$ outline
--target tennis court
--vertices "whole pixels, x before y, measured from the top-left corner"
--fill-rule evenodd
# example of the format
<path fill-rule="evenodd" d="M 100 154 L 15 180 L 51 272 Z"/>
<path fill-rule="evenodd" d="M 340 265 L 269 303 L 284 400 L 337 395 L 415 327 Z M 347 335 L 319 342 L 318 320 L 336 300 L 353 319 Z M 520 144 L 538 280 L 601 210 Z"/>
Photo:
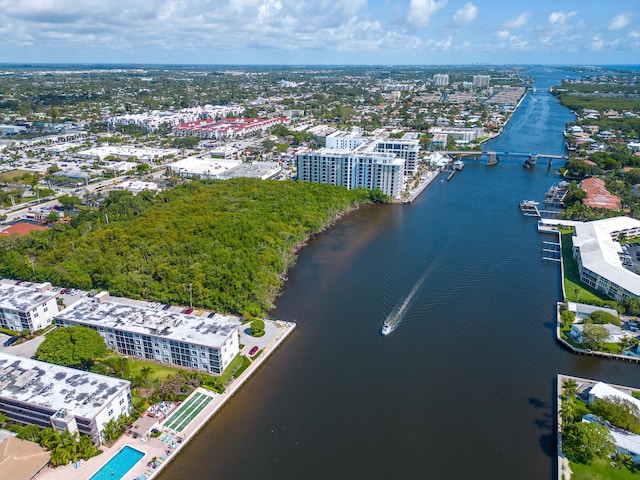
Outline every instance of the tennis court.
<path fill-rule="evenodd" d="M 196 391 L 174 412 L 170 416 L 164 423 L 164 426 L 178 432 L 182 432 L 187 425 L 213 400 L 213 397 Z"/>

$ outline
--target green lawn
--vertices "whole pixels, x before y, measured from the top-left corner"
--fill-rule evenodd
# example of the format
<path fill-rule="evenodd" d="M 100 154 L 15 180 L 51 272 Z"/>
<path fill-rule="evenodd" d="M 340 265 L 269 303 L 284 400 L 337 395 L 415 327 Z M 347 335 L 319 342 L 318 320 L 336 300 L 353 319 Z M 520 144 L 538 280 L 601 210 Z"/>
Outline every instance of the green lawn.
<path fill-rule="evenodd" d="M 598 460 L 589 465 L 582 464 L 578 463 L 570 462 L 570 467 L 573 473 L 570 480 L 635 480 L 639 478 L 640 470 L 636 469 L 632 470 L 627 469 L 624 465 L 617 463 L 619 468 L 613 467 L 610 463 L 611 459 Z"/>
<path fill-rule="evenodd" d="M 564 269 L 564 288 L 567 301 L 589 303 L 608 302 L 612 302 L 612 300 L 600 292 L 581 282 L 577 264 L 572 255 L 572 233 L 562 233 L 561 237 L 563 265 Z"/>
<path fill-rule="evenodd" d="M 218 378 L 221 385 L 227 385 L 232 378 L 236 378 L 246 369 L 250 362 L 247 358 L 241 355 L 237 355 L 232 361 L 222 374 Z"/>
<path fill-rule="evenodd" d="M 129 366 L 132 376 L 139 376 L 142 368 L 147 367 L 151 368 L 151 372 L 149 375 L 149 380 L 152 381 L 157 379 L 162 380 L 170 375 L 177 374 L 182 368 L 140 360 L 136 360 L 129 358 Z"/>

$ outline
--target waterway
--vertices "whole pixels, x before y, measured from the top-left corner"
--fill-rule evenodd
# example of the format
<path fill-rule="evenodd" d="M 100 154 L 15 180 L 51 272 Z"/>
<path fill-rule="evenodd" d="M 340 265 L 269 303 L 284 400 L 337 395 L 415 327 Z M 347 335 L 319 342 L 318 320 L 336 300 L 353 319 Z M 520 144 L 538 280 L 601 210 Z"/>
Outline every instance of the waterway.
<path fill-rule="evenodd" d="M 494 168 L 472 160 L 449 182 L 437 180 L 411 205 L 387 205 L 362 209 L 318 237 L 303 249 L 271 316 L 299 323 L 295 333 L 165 470 L 160 479 L 355 479 L 426 478 L 449 479 L 482 478 L 518 480 L 553 478 L 555 465 L 554 384 L 556 374 L 563 373 L 640 387 L 637 365 L 571 355 L 554 341 L 554 308 L 560 296 L 559 267 L 542 261 L 542 241 L 550 239 L 536 232 L 535 221 L 520 214 L 518 204 L 521 199 L 541 200 L 548 187 L 560 180 L 555 172 L 560 159 L 549 169 L 545 160 L 530 170 L 522 168 L 522 158 L 504 158 Z M 484 145 L 486 150 L 563 154 L 562 129 L 574 117 L 546 91 L 570 73 L 538 66 L 533 72 L 538 92 L 527 96 L 501 136 Z M 388 336 L 379 335 L 382 322 L 418 286 L 398 328 Z"/>

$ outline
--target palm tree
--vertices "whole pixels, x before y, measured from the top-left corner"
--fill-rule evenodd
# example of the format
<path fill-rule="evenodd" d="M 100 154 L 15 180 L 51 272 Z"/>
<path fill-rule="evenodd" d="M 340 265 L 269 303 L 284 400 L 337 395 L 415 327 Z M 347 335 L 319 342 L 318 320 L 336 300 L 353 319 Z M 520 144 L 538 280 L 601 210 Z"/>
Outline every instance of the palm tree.
<path fill-rule="evenodd" d="M 16 435 L 19 439 L 37 442 L 40 437 L 40 429 L 37 425 L 31 424 L 30 425 L 26 425 L 19 430 Z"/>
<path fill-rule="evenodd" d="M 142 380 L 144 385 L 147 386 L 148 384 L 149 375 L 151 374 L 153 370 L 150 366 L 145 366 L 141 368 L 140 372 L 140 376 Z"/>
<path fill-rule="evenodd" d="M 576 394 L 577 396 L 577 389 L 578 385 L 576 381 L 572 379 L 567 379 L 563 382 L 562 386 L 564 397 L 568 399 L 572 399 Z"/>
<path fill-rule="evenodd" d="M 40 445 L 48 450 L 52 450 L 59 444 L 60 440 L 60 435 L 57 431 L 50 427 L 45 427 L 40 433 L 40 442 L 39 440 Z"/>

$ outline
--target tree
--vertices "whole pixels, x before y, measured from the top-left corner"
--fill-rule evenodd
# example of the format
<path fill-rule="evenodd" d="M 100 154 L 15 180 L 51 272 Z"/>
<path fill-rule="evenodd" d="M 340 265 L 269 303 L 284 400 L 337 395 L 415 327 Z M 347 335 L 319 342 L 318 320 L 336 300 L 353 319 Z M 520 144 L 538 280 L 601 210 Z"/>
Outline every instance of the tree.
<path fill-rule="evenodd" d="M 610 422 L 613 425 L 636 434 L 640 434 L 640 409 L 633 403 L 627 399 L 611 396 L 603 399 L 597 398 L 591 405 L 591 411 L 595 414 Z"/>
<path fill-rule="evenodd" d="M 82 205 L 82 200 L 78 197 L 71 195 L 63 195 L 57 198 L 64 211 L 74 209 L 78 205 Z"/>
<path fill-rule="evenodd" d="M 564 327 L 567 327 L 572 325 L 575 319 L 575 314 L 571 311 L 567 309 L 565 309 L 561 311 L 561 322 Z"/>
<path fill-rule="evenodd" d="M 587 464 L 597 458 L 604 458 L 614 451 L 615 446 L 612 438 L 607 428 L 592 422 L 576 422 L 568 426 L 563 433 L 563 451 L 570 459 L 578 462 Z"/>
<path fill-rule="evenodd" d="M 149 164 L 145 163 L 140 163 L 136 165 L 136 173 L 139 174 L 143 174 L 147 173 L 150 169 L 150 168 Z"/>
<path fill-rule="evenodd" d="M 627 297 L 624 302 L 625 311 L 628 315 L 632 315 L 636 316 L 640 315 L 640 299 L 633 297 Z"/>
<path fill-rule="evenodd" d="M 596 310 L 589 315 L 589 320 L 594 324 L 605 324 L 610 323 L 619 326 L 621 325 L 621 321 L 618 317 L 603 310 Z"/>
<path fill-rule="evenodd" d="M 577 202 L 582 203 L 582 201 L 586 196 L 586 192 L 578 187 L 576 182 L 574 180 L 569 186 L 562 200 L 562 202 L 567 208 Z"/>
<path fill-rule="evenodd" d="M 60 217 L 60 216 L 56 211 L 52 211 L 46 216 L 45 220 L 47 224 L 53 224 L 59 221 Z"/>
<path fill-rule="evenodd" d="M 264 335 L 265 331 L 264 329 L 265 327 L 264 321 L 260 319 L 257 319 L 252 321 L 250 325 L 251 331 L 251 335 L 255 337 L 260 337 Z"/>
<path fill-rule="evenodd" d="M 585 324 L 583 329 L 582 336 L 582 343 L 584 347 L 594 350 L 598 350 L 601 349 L 605 342 L 609 337 L 609 332 L 605 327 L 601 325 Z"/>
<path fill-rule="evenodd" d="M 104 340 L 96 330 L 81 326 L 75 326 L 71 327 L 59 327 L 48 334 L 43 342 L 38 348 L 35 357 L 40 360 L 65 366 L 74 366 L 86 368 L 96 359 L 105 356 L 107 351 Z"/>
<path fill-rule="evenodd" d="M 17 437 L 22 440 L 26 440 L 36 442 L 38 442 L 40 438 L 40 428 L 36 425 L 30 424 L 22 427 L 19 430 L 16 434 Z"/>

